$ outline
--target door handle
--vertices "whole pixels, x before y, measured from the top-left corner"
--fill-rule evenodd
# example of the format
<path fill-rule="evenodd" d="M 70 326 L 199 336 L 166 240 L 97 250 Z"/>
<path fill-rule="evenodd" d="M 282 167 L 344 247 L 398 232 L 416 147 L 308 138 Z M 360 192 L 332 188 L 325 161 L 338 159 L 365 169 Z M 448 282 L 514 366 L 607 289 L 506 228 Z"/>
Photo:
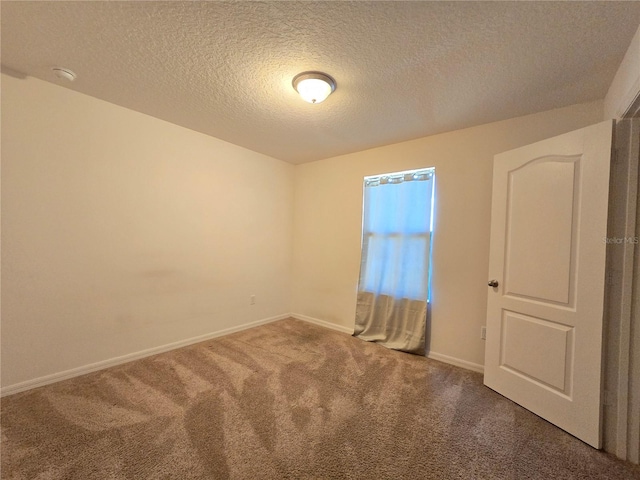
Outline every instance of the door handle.
<path fill-rule="evenodd" d="M 499 286 L 499 284 L 498 280 L 493 279 L 495 280 L 491 280 L 488 282 L 488 286 L 495 288 Z"/>

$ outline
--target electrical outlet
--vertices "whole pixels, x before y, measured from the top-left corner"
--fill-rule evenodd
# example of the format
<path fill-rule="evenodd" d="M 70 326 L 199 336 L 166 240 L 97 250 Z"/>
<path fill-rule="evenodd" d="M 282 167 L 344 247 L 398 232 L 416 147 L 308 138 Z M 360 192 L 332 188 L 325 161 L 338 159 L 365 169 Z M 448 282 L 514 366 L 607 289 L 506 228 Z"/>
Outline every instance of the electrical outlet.
<path fill-rule="evenodd" d="M 255 295 L 250 295 L 250 305 L 254 305 L 256 303 L 256 299 Z"/>
<path fill-rule="evenodd" d="M 481 333 L 480 338 L 484 340 L 486 340 L 486 326 L 482 326 L 481 329 Z"/>

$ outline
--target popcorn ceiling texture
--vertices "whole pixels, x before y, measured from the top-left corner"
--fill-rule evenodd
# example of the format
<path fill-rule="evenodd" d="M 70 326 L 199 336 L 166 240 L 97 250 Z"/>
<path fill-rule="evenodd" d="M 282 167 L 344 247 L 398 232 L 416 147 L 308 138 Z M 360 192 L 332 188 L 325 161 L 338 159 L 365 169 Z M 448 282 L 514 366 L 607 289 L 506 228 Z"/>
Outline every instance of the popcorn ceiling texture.
<path fill-rule="evenodd" d="M 2 2 L 2 62 L 5 67 L 103 99 L 292 163 L 302 163 L 451 130 L 603 98 L 640 20 L 640 2 L 114 2 Z M 311 105 L 301 100 L 291 86 L 292 77 L 304 70 L 322 70 L 336 78 L 338 89 L 323 104 Z M 49 68 L 63 65 L 79 74 L 74 84 L 55 78 Z"/>

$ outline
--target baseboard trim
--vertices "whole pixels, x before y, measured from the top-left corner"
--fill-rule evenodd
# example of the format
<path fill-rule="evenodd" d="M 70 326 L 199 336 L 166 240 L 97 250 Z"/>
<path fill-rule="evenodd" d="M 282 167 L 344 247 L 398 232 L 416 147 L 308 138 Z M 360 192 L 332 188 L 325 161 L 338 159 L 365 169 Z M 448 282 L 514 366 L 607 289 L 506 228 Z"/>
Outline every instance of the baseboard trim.
<path fill-rule="evenodd" d="M 349 335 L 353 334 L 353 328 L 346 327 L 305 315 L 296 313 L 291 313 L 290 316 L 296 319 L 300 320 L 317 325 L 334 330 L 349 334 Z"/>
<path fill-rule="evenodd" d="M 0 397 L 2 397 L 72 378 L 154 355 L 222 336 L 245 330 L 269 323 L 288 318 L 292 315 L 288 313 L 259 320 L 198 336 L 152 348 L 117 357 L 52 374 L 0 388 Z"/>
<path fill-rule="evenodd" d="M 238 332 L 280 320 L 292 317 L 296 319 L 337 331 L 353 335 L 353 329 L 305 315 L 296 313 L 288 313 L 255 321 L 183 340 L 144 350 L 52 374 L 0 388 L 0 397 L 2 397 L 54 383 L 122 364 L 204 341 Z M 483 374 L 485 366 L 435 352 L 428 352 L 426 357 Z"/>
<path fill-rule="evenodd" d="M 466 369 L 480 373 L 484 373 L 484 365 L 478 364 L 457 358 L 435 352 L 429 351 L 426 356 L 431 359 L 446 363 Z"/>
<path fill-rule="evenodd" d="M 480 373 L 484 373 L 484 365 L 478 364 L 435 352 L 428 352 L 426 356 L 431 359 Z M 295 313 L 291 313 L 290 316 L 296 319 L 348 334 L 353 334 L 353 329 L 301 314 Z"/>

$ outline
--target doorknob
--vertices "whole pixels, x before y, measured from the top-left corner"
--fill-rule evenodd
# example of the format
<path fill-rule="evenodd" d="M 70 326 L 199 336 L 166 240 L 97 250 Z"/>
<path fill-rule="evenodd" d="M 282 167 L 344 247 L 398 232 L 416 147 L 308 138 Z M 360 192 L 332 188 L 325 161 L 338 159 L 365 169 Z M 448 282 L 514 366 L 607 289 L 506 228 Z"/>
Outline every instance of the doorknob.
<path fill-rule="evenodd" d="M 499 283 L 498 281 L 494 279 L 495 280 L 491 280 L 488 282 L 488 286 L 493 287 L 498 287 Z"/>

